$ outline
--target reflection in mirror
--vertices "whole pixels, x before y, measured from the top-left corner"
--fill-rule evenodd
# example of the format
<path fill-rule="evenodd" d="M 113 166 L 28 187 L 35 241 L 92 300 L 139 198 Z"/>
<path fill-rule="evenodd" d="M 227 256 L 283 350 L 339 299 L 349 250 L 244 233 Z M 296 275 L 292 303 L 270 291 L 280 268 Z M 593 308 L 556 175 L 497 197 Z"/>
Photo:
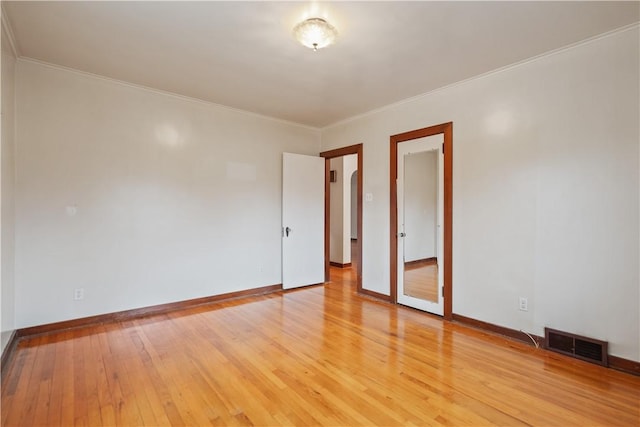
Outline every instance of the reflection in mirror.
<path fill-rule="evenodd" d="M 437 252 L 438 210 L 438 150 L 407 154 L 404 158 L 404 228 L 405 236 L 403 240 L 404 248 L 404 294 L 412 297 L 438 303 L 438 256 Z"/>

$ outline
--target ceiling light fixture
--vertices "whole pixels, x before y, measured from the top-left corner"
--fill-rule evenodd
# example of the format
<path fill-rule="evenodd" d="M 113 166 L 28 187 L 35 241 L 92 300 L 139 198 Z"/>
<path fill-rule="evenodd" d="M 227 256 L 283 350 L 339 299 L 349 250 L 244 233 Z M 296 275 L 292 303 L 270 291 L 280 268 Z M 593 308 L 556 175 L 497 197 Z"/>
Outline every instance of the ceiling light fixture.
<path fill-rule="evenodd" d="M 319 49 L 333 44 L 337 35 L 337 30 L 325 20 L 321 18 L 310 18 L 301 22 L 294 27 L 293 32 L 296 39 L 303 45 L 316 51 Z"/>

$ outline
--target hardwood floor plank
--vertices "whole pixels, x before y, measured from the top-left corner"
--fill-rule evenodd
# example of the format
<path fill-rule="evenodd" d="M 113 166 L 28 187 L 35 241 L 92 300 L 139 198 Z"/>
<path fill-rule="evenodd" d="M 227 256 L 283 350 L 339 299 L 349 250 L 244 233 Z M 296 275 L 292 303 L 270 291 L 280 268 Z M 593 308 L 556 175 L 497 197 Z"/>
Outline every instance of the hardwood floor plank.
<path fill-rule="evenodd" d="M 435 260 L 424 261 L 405 263 L 404 268 L 404 294 L 416 298 L 433 302 L 438 302 L 438 266 Z"/>
<path fill-rule="evenodd" d="M 166 322 L 163 334 L 156 328 L 150 331 L 156 331 L 152 339 L 157 339 L 159 344 L 157 350 L 150 341 L 148 346 L 145 340 L 145 333 L 139 336 L 145 345 L 145 353 L 143 357 L 143 362 L 150 386 L 156 395 L 153 399 L 161 401 L 164 412 L 171 425 L 198 425 L 195 417 L 196 413 L 192 407 L 196 403 L 189 403 L 188 399 L 192 396 L 190 387 L 182 388 L 185 375 L 181 370 L 184 356 L 179 345 L 174 346 L 174 355 L 172 359 L 170 347 L 175 334 L 175 326 L 170 322 Z"/>
<path fill-rule="evenodd" d="M 361 297 L 355 293 L 355 275 L 348 269 L 332 269 L 331 284 L 261 296 L 244 298 L 150 317 L 72 330 L 21 340 L 2 384 L 2 426 L 57 425 L 317 425 L 541 425 L 640 426 L 640 378 L 542 350 L 400 306 Z"/>
<path fill-rule="evenodd" d="M 39 377 L 43 371 L 43 366 L 46 360 L 43 356 L 45 349 L 43 345 L 45 337 L 38 337 L 30 351 L 33 358 L 33 363 L 31 371 L 23 371 L 25 376 L 24 380 L 27 382 L 26 393 L 17 394 L 14 400 L 21 408 L 17 414 L 18 418 L 17 425 L 34 425 L 35 414 L 38 403 L 40 379 Z"/>

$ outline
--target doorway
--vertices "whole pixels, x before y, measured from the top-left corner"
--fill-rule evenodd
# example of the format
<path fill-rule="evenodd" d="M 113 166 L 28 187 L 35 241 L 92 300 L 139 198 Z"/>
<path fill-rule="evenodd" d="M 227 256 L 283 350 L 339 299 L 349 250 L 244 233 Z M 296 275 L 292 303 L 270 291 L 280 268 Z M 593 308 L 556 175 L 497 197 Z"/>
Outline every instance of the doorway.
<path fill-rule="evenodd" d="M 452 316 L 452 194 L 452 122 L 391 136 L 390 193 L 390 252 L 391 296 L 392 302 L 404 304 L 440 315 L 450 320 Z M 405 184 L 405 177 L 411 181 L 431 179 L 440 190 L 428 189 L 423 184 L 418 191 Z M 431 212 L 427 205 L 435 204 L 439 208 Z M 431 175 L 425 173 L 431 168 Z M 420 205 L 418 209 L 410 205 Z M 407 231 L 406 225 L 413 229 Z"/>
<path fill-rule="evenodd" d="M 357 193 L 358 172 L 356 169 L 352 174 L 350 179 L 351 183 L 350 206 L 350 229 L 351 233 L 350 237 L 351 243 L 350 248 L 350 252 L 352 263 L 353 267 L 359 256 L 357 250 L 357 244 L 358 236 L 357 231 L 358 211 L 357 202 L 358 198 Z"/>
<path fill-rule="evenodd" d="M 352 154 L 329 159 L 330 165 L 329 203 L 330 207 L 330 266 L 346 270 L 352 267 L 352 250 L 351 245 L 352 233 L 352 215 L 357 218 L 357 204 L 352 208 L 352 194 L 354 201 L 357 200 L 357 184 L 352 192 L 351 179 L 353 174 L 357 173 L 357 154 Z M 357 219 L 353 225 L 357 229 Z"/>
<path fill-rule="evenodd" d="M 351 256 L 351 268 L 355 268 L 357 284 L 357 291 L 362 293 L 362 247 L 363 243 L 362 232 L 362 224 L 363 174 L 362 170 L 363 164 L 363 145 L 359 144 L 351 146 L 319 153 L 325 160 L 325 277 L 325 281 L 330 281 L 331 252 L 331 187 L 333 184 L 331 181 L 331 160 L 340 158 L 351 155 L 356 155 L 356 165 L 355 185 L 356 189 L 355 200 L 352 204 L 350 200 L 344 202 L 355 205 L 356 210 L 355 221 L 355 229 L 350 232 L 346 240 L 349 244 L 343 246 L 345 252 L 349 249 Z M 351 189 L 351 182 L 352 172 L 350 172 L 348 177 L 343 175 L 341 180 Z M 357 236 L 353 244 L 350 242 L 353 235 Z M 350 217 L 345 220 L 351 222 Z"/>

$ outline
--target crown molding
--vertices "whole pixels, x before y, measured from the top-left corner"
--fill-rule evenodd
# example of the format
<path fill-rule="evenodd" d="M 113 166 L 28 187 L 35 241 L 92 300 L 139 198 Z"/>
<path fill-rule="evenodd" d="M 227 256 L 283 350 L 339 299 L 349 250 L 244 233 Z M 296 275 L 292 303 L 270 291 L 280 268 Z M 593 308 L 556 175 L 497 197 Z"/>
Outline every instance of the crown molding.
<path fill-rule="evenodd" d="M 138 84 L 72 68 L 40 60 L 26 56 L 22 56 L 18 58 L 18 62 L 31 63 L 49 68 L 68 72 L 90 78 L 104 81 L 144 91 L 192 102 L 233 112 L 270 121 L 313 131 L 319 134 L 320 128 L 315 127 L 254 112 L 228 106 L 197 98 Z"/>
<path fill-rule="evenodd" d="M 3 37 L 7 37 L 10 46 L 14 57 L 18 58 L 20 57 L 20 53 L 16 43 L 14 33 L 11 25 L 7 16 L 7 13 L 4 6 L 4 1 L 1 6 L 1 10 L 0 15 L 1 15 L 2 35 Z"/>
<path fill-rule="evenodd" d="M 529 58 L 495 69 L 466 79 L 443 86 L 412 97 L 408 98 L 359 114 L 346 118 L 320 128 L 322 132 L 356 121 L 363 118 L 377 114 L 426 97 L 438 92 L 461 85 L 493 75 L 501 73 L 547 57 L 553 56 L 609 37 L 640 28 L 640 21 L 607 32 L 584 39 L 556 49 L 551 50 Z"/>

